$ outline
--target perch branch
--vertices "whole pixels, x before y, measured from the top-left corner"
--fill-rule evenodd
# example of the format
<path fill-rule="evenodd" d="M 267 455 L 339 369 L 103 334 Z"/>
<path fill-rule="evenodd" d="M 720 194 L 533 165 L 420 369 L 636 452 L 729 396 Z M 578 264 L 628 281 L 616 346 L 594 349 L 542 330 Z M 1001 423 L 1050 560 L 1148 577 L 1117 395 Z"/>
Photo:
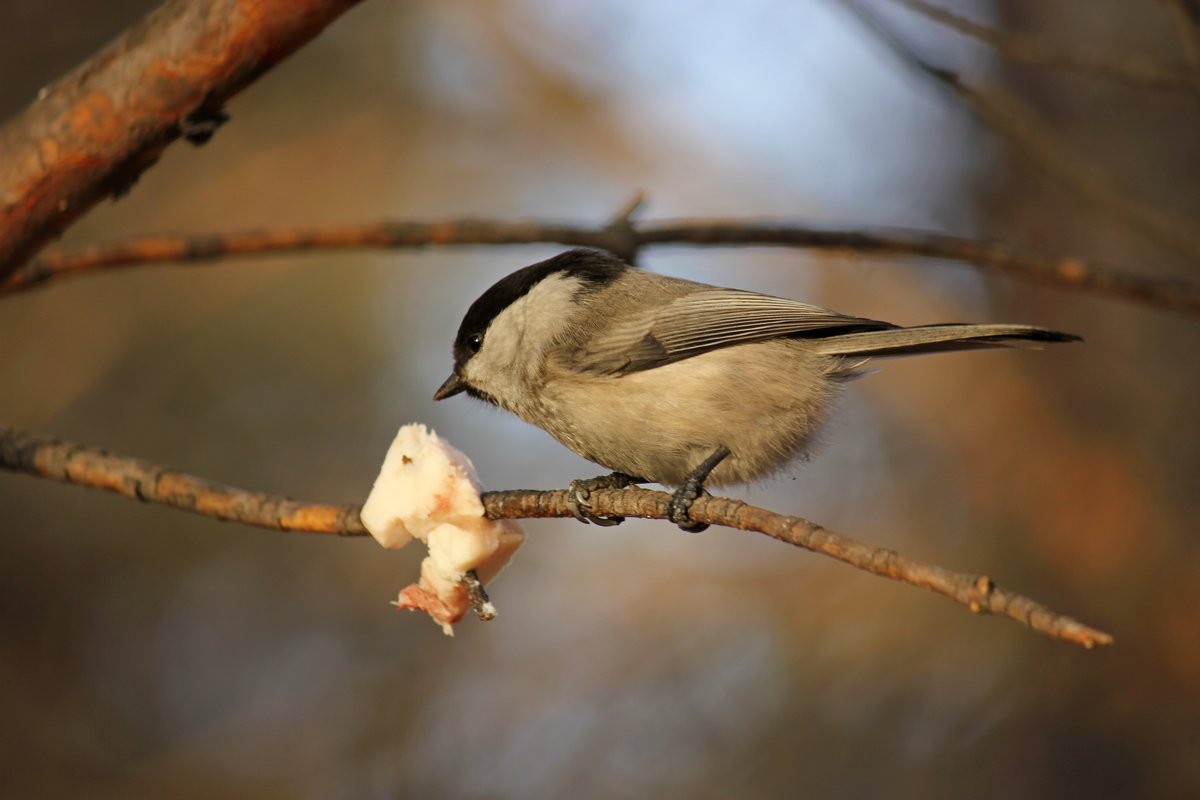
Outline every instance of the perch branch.
<path fill-rule="evenodd" d="M 1106 171 L 1078 154 L 1037 116 L 1031 107 L 1010 93 L 993 86 L 969 84 L 956 73 L 928 62 L 858 0 L 841 1 L 905 65 L 951 95 L 987 126 L 1009 140 L 1025 156 L 1045 172 L 1073 191 L 1142 233 L 1194 259 L 1200 258 L 1200 236 L 1194 223 L 1147 202 L 1119 183 Z"/>
<path fill-rule="evenodd" d="M 923 0 L 891 0 L 891 1 L 961 34 L 986 44 L 1005 58 L 1030 65 L 1078 73 L 1126 83 L 1137 87 L 1164 90 L 1188 89 L 1189 81 L 1187 70 L 1181 66 L 1160 63 L 1151 58 L 1133 54 L 1114 54 L 1091 48 L 1051 45 L 1034 36 L 998 30 Z"/>
<path fill-rule="evenodd" d="M 112 455 L 104 451 L 40 437 L 0 426 L 0 468 L 116 493 L 133 499 L 165 505 L 222 520 L 286 531 L 320 532 L 346 536 L 363 536 L 368 534 L 360 521 L 357 508 L 297 502 L 283 497 L 245 491 L 217 483 L 140 459 Z"/>
<path fill-rule="evenodd" d="M 118 456 L 102 451 L 0 427 L 0 468 L 115 493 L 146 502 L 157 503 L 219 519 L 280 530 L 351 536 L 366 535 L 356 506 L 317 505 L 233 488 L 139 459 Z M 891 550 L 872 547 L 800 518 L 781 515 L 731 499 L 701 496 L 690 509 L 693 520 L 757 533 L 828 556 L 870 573 L 937 592 L 969 608 L 974 613 L 1007 616 L 1043 634 L 1090 648 L 1113 643 L 1110 635 L 1052 611 L 1030 599 L 1000 588 L 985 576 L 966 574 L 909 559 Z M 570 516 L 568 492 L 520 490 L 484 493 L 485 514 L 491 518 L 538 518 Z M 633 488 L 595 491 L 588 499 L 597 515 L 666 519 L 669 494 Z"/>
<path fill-rule="evenodd" d="M 10 273 L 105 196 L 124 193 L 173 141 L 181 137 L 202 144 L 225 119 L 223 103 L 312 38 L 359 0 L 168 0 L 101 52 L 41 92 L 35 101 L 0 130 L 0 277 Z"/>
<path fill-rule="evenodd" d="M 294 228 L 224 233 L 150 237 L 70 251 L 53 252 L 34 260 L 0 283 L 0 294 L 26 290 L 63 277 L 161 262 L 186 264 L 207 263 L 219 258 L 344 249 L 551 243 L 602 248 L 623 255 L 636 254 L 640 248 L 655 245 L 792 247 L 883 257 L 923 257 L 971 264 L 996 274 L 1022 278 L 1063 289 L 1077 290 L 1182 312 L 1200 313 L 1200 284 L 1178 280 L 1146 277 L 1087 259 L 932 232 L 894 229 L 854 230 L 823 228 L 797 223 L 774 224 L 731 220 L 670 220 L 641 225 L 620 214 L 604 228 L 524 221 L 452 220 L 429 222 L 392 221 L 355 226 Z"/>

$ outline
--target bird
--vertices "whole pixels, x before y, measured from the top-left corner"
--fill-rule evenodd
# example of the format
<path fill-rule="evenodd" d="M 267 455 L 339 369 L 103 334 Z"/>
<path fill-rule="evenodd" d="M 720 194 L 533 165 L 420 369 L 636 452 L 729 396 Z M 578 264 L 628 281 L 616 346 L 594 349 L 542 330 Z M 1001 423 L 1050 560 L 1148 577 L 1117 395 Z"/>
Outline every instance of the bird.
<path fill-rule="evenodd" d="M 437 401 L 462 393 L 501 408 L 542 429 L 578 455 L 613 472 L 606 476 L 571 482 L 570 508 L 577 520 L 616 525 L 622 518 L 593 515 L 588 497 L 593 490 L 652 482 L 674 488 L 666 516 L 683 530 L 698 531 L 708 527 L 690 518 L 690 506 L 706 487 L 748 483 L 774 473 L 809 451 L 843 384 L 864 374 L 871 359 L 960 350 L 1029 347 L 1080 340 L 1078 336 L 1031 325 L 949 323 L 908 327 L 842 313 L 792 299 L 695 282 L 640 269 L 603 250 L 576 248 L 510 273 L 482 293 L 467 309 L 453 341 L 453 370 L 433 396 Z"/>

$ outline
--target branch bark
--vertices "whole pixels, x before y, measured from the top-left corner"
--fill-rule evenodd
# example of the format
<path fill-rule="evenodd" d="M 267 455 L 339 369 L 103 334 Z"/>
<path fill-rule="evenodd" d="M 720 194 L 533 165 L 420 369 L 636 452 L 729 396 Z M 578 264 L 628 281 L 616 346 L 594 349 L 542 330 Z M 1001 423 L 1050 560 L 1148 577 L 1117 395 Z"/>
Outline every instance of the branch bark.
<path fill-rule="evenodd" d="M 549 243 L 602 248 L 629 258 L 648 245 L 793 247 L 880 257 L 923 257 L 970 264 L 999 275 L 1021 278 L 1062 289 L 1076 290 L 1176 311 L 1200 315 L 1200 284 L 1181 280 L 1146 277 L 1089 259 L 932 232 L 899 229 L 859 230 L 824 228 L 798 223 L 768 223 L 732 220 L 667 220 L 641 226 L 620 214 L 611 224 L 595 227 L 543 222 L 460 219 L 424 222 L 396 220 L 364 225 L 298 228 L 151 237 L 48 254 L 33 261 L 0 282 L 0 294 L 24 291 L 67 276 L 162 262 L 185 264 L 207 263 L 219 258 L 344 249 L 391 249 L 447 246 Z"/>
<path fill-rule="evenodd" d="M 99 54 L 41 92 L 34 103 L 0 130 L 0 267 L 0 278 L 9 274 L 103 197 L 124 193 L 173 141 L 182 136 L 199 145 L 224 121 L 223 103 L 316 35 L 359 0 L 168 0 Z"/>
<path fill-rule="evenodd" d="M 226 486 L 153 463 L 0 427 L 0 468 L 110 492 L 219 519 L 278 530 L 350 536 L 366 536 L 357 506 L 311 504 Z M 801 518 L 781 515 L 733 499 L 701 496 L 690 509 L 695 521 L 758 533 L 827 556 L 870 573 L 939 593 L 969 608 L 974 613 L 1006 616 L 1048 636 L 1087 647 L 1113 644 L 1112 636 L 1051 610 L 1033 600 L 1001 588 L 986 576 L 962 573 L 907 558 L 891 550 L 875 548 Z M 516 490 L 484 493 L 485 514 L 491 518 L 541 518 L 570 516 L 567 491 Z M 593 491 L 589 498 L 594 514 L 664 520 L 670 494 L 637 488 Z"/>

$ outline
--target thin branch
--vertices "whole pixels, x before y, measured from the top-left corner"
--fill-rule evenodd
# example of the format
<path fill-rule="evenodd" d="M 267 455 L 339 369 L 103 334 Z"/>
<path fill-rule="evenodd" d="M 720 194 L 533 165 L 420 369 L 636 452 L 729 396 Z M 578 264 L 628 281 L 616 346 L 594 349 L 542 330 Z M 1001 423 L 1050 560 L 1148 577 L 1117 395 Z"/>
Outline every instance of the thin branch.
<path fill-rule="evenodd" d="M 368 536 L 355 507 L 303 503 L 277 496 L 249 492 L 217 483 L 141 459 L 112 455 L 105 451 L 40 437 L 0 426 L 0 468 L 116 493 L 131 498 L 165 505 L 222 520 L 285 531 L 319 532 L 347 536 Z"/>
<path fill-rule="evenodd" d="M 1200 2 L 1196 0 L 1167 0 L 1176 22 L 1179 32 L 1191 69 L 1190 74 L 1192 87 L 1198 97 L 1200 97 Z"/>
<path fill-rule="evenodd" d="M 476 570 L 472 569 L 466 571 L 461 582 L 464 589 L 467 593 L 472 609 L 481 621 L 492 621 L 497 615 L 497 609 L 490 599 L 485 587 L 479 577 Z"/>
<path fill-rule="evenodd" d="M 360 0 L 168 0 L 96 56 L 38 94 L 37 100 L 0 130 L 0 278 L 10 273 L 101 199 L 122 194 L 158 159 L 165 148 L 181 136 L 201 144 L 225 121 L 224 103 L 313 37 Z"/>
<path fill-rule="evenodd" d="M 1077 290 L 1177 311 L 1200 314 L 1200 284 L 1183 280 L 1150 278 L 1089 259 L 1014 246 L 995 241 L 974 239 L 924 231 L 897 229 L 861 230 L 830 229 L 788 224 L 777 225 L 730 222 L 667 221 L 644 229 L 639 235 L 646 244 L 734 245 L 778 246 L 810 248 L 843 253 L 890 257 L 915 256 L 970 264 L 1001 276 L 1017 277 L 1061 289 Z"/>
<path fill-rule="evenodd" d="M 115 493 L 138 500 L 157 503 L 219 519 L 280 530 L 351 536 L 367 535 L 358 516 L 358 507 L 307 504 L 281 497 L 243 491 L 144 461 L 0 427 L 0 468 Z M 1007 616 L 1043 634 L 1089 648 L 1113 643 L 1112 636 L 1052 611 L 1030 599 L 997 587 L 987 576 L 967 574 L 908 559 L 891 550 L 872 547 L 800 518 L 781 515 L 731 499 L 701 496 L 690 509 L 695 521 L 758 533 L 827 556 L 870 573 L 937 592 L 969 608 L 974 613 Z M 541 518 L 570 516 L 568 491 L 519 490 L 484 493 L 485 514 L 491 518 Z M 588 499 L 598 515 L 665 519 L 669 494 L 633 488 L 594 491 Z"/>
<path fill-rule="evenodd" d="M 0 294 L 23 291 L 63 277 L 163 262 L 198 264 L 229 257 L 347 249 L 550 243 L 595 247 L 626 254 L 653 245 L 792 247 L 880 257 L 922 257 L 971 264 L 999 275 L 1022 278 L 1058 288 L 1081 291 L 1193 314 L 1200 313 L 1200 284 L 1180 280 L 1145 277 L 1088 259 L 931 232 L 898 229 L 854 230 L 824 228 L 798 223 L 777 224 L 731 220 L 667 220 L 640 226 L 631 221 L 599 227 L 540 222 L 460 219 L 428 222 L 394 221 L 354 226 L 299 228 L 151 237 L 48 254 L 26 265 L 0 284 Z"/>
<path fill-rule="evenodd" d="M 954 97 L 985 124 L 1008 139 L 1024 155 L 1077 194 L 1101 207 L 1130 226 L 1194 259 L 1200 258 L 1200 234 L 1195 223 L 1149 203 L 1119 183 L 1106 171 L 1080 155 L 1041 120 L 1029 105 L 1002 89 L 984 84 L 971 86 L 956 73 L 928 62 L 858 0 L 840 0 L 844 5 L 887 46 L 890 51 L 911 69 Z"/>
<path fill-rule="evenodd" d="M 998 30 L 922 0 L 890 0 L 933 21 L 986 44 L 1008 59 L 1036 66 L 1073 72 L 1126 83 L 1137 87 L 1164 90 L 1188 89 L 1189 81 L 1187 70 L 1181 66 L 1161 63 L 1149 57 L 1132 54 L 1115 54 L 1092 48 L 1050 44 L 1035 36 Z"/>

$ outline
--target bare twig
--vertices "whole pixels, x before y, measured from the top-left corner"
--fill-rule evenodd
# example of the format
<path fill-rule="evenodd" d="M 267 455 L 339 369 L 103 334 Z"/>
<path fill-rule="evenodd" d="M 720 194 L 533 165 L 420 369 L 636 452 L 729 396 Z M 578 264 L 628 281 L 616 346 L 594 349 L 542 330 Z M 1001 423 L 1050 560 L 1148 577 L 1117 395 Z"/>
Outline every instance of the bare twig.
<path fill-rule="evenodd" d="M 955 98 L 984 123 L 1005 137 L 1045 172 L 1075 192 L 1141 232 L 1193 258 L 1200 258 L 1200 234 L 1195 224 L 1149 202 L 1118 182 L 1106 171 L 1078 154 L 1037 116 L 1032 108 L 1012 94 L 994 86 L 968 84 L 956 73 L 928 62 L 858 0 L 841 0 L 901 61 Z"/>
<path fill-rule="evenodd" d="M 202 144 L 225 119 L 223 103 L 312 38 L 359 0 L 169 0 L 90 60 L 41 92 L 37 100 L 0 130 L 0 275 L 6 276 L 102 198 L 123 193 L 179 136 Z"/>
<path fill-rule="evenodd" d="M 462 580 L 462 585 L 467 594 L 473 610 L 478 618 L 482 621 L 492 621 L 497 615 L 497 611 L 476 571 L 472 569 L 466 571 Z"/>
<path fill-rule="evenodd" d="M 986 44 L 1008 59 L 1037 66 L 1079 73 L 1130 84 L 1138 87 L 1165 90 L 1187 89 L 1189 81 L 1185 67 L 1159 62 L 1149 57 L 1133 54 L 1115 54 L 1092 48 L 1050 44 L 1035 36 L 998 30 L 922 0 L 890 0 L 938 23 Z"/>
<path fill-rule="evenodd" d="M 277 229 L 272 230 L 152 237 L 47 254 L 0 282 L 0 294 L 26 290 L 62 277 L 161 262 L 189 264 L 208 263 L 219 258 L 339 249 L 402 248 L 457 245 L 553 243 L 597 247 L 619 253 L 656 245 L 793 247 L 881 257 L 923 257 L 971 264 L 1000 275 L 1022 278 L 1059 288 L 1077 290 L 1183 312 L 1200 313 L 1200 284 L 1180 280 L 1146 277 L 1087 259 L 932 232 L 895 229 L 853 230 L 824 228 L 798 223 L 770 223 L 730 220 L 667 220 L 638 227 L 631 221 L 622 226 L 590 227 L 555 223 L 461 219 L 429 222 L 394 221 L 354 226 Z"/>
<path fill-rule="evenodd" d="M 356 507 L 307 504 L 280 497 L 243 491 L 147 462 L 0 427 L 0 468 L 107 491 L 148 502 L 154 502 L 219 519 L 280 530 L 352 536 L 366 535 Z M 985 576 L 967 574 L 908 559 L 891 550 L 872 547 L 800 518 L 781 515 L 731 499 L 701 496 L 689 510 L 694 521 L 760 533 L 790 544 L 817 552 L 870 573 L 937 592 L 969 608 L 973 613 L 1005 615 L 1043 634 L 1090 648 L 1113 643 L 1110 635 L 1052 611 L 1029 598 L 1001 589 Z M 537 518 L 570 516 L 568 492 L 520 490 L 484 493 L 485 514 L 491 518 Z M 670 494 L 633 488 L 594 491 L 588 499 L 598 515 L 665 519 Z"/>
<path fill-rule="evenodd" d="M 615 227 L 628 226 L 632 224 L 635 218 L 645 207 L 647 200 L 645 192 L 639 189 L 630 196 L 625 203 L 620 206 L 609 221 L 609 227 Z"/>
<path fill-rule="evenodd" d="M 1013 246 L 995 241 L 973 239 L 931 232 L 899 229 L 846 230 L 784 224 L 778 225 L 714 221 L 666 221 L 643 229 L 639 235 L 645 244 L 738 245 L 799 247 L 851 254 L 894 257 L 912 256 L 967 263 L 999 275 L 1017 277 L 1058 288 L 1078 290 L 1179 311 L 1200 314 L 1200 284 L 1181 280 L 1150 278 L 1084 258 Z"/>
<path fill-rule="evenodd" d="M 1167 0 L 1177 25 L 1191 69 L 1191 84 L 1197 96 L 1200 97 L 1200 2 L 1196 0 Z"/>
<path fill-rule="evenodd" d="M 606 231 L 610 234 L 613 246 L 604 248 L 631 264 L 637 264 L 641 243 L 638 238 L 634 225 L 635 218 L 645 206 L 646 200 L 645 193 L 639 189 L 619 208 L 609 221 Z"/>
<path fill-rule="evenodd" d="M 40 437 L 0 426 L 0 468 L 112 492 L 143 501 L 161 504 L 222 520 L 286 531 L 320 532 L 345 536 L 364 536 L 368 533 L 360 521 L 357 508 L 297 502 L 286 498 L 236 489 L 141 459 L 112 455 L 104 451 Z"/>

